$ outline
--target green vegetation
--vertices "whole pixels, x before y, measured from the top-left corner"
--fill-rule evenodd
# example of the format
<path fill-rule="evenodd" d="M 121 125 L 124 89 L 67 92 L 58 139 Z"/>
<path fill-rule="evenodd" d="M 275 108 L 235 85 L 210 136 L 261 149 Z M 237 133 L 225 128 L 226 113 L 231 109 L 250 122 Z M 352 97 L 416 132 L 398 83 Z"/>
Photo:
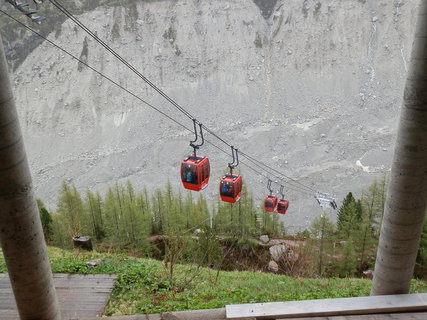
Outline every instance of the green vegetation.
<path fill-rule="evenodd" d="M 237 267 L 236 258 L 230 258 L 236 253 L 239 257 L 240 269 L 265 270 L 270 257 L 265 251 L 257 251 L 256 239 L 262 234 L 273 236 L 285 236 L 285 227 L 276 213 L 268 213 L 256 208 L 252 196 L 244 185 L 240 201 L 234 205 L 219 201 L 210 209 L 201 192 L 196 199 L 193 192 L 173 192 L 170 182 L 162 189 L 154 190 L 151 195 L 146 190 L 136 191 L 129 181 L 124 186 L 116 183 L 108 189 L 104 195 L 88 190 L 82 196 L 75 187 L 64 182 L 59 195 L 56 212 L 48 212 L 40 199 L 38 202 L 48 244 L 65 249 L 72 248 L 72 238 L 76 236 L 89 235 L 98 250 L 112 250 L 116 252 L 126 252 L 139 257 L 155 257 L 163 260 L 168 266 L 170 279 L 176 271 L 174 266 L 180 262 L 231 270 Z M 385 200 L 386 180 L 385 175 L 363 191 L 360 199 L 356 199 L 352 193 L 348 194 L 338 211 L 336 224 L 324 213 L 313 220 L 310 229 L 300 233 L 305 239 L 303 248 L 290 248 L 279 263 L 279 273 L 297 277 L 343 277 L 360 276 L 364 270 L 373 269 Z M 417 277 L 424 277 L 426 265 L 426 232 L 424 232 L 417 260 Z M 153 236 L 161 236 L 155 240 L 147 240 Z"/>
<path fill-rule="evenodd" d="M 172 283 L 167 269 L 162 262 L 145 258 L 134 258 L 121 254 L 89 253 L 78 251 L 66 251 L 51 247 L 48 249 L 54 273 L 62 273 L 96 274 L 105 273 L 118 275 L 113 293 L 105 315 L 120 315 L 140 313 L 155 313 L 176 310 L 215 308 L 223 307 L 227 304 L 315 299 L 346 297 L 365 296 L 369 295 L 371 281 L 362 279 L 321 278 L 317 279 L 293 279 L 292 277 L 255 272 L 227 272 L 221 271 L 217 278 L 216 271 L 208 268 L 201 268 L 194 265 L 176 265 Z M 427 292 L 427 285 L 422 282 L 413 280 L 411 286 L 411 292 Z M 86 261 L 101 258 L 104 263 L 95 267 L 88 267 Z M 6 272 L 3 259 L 0 255 L 0 272 Z"/>
<path fill-rule="evenodd" d="M 151 256 L 150 249 L 147 245 L 147 238 L 154 235 L 183 236 L 188 236 L 199 229 L 204 229 L 206 234 L 210 232 L 217 236 L 226 236 L 238 239 L 257 236 L 263 233 L 274 235 L 282 235 L 285 229 L 283 223 L 278 221 L 278 214 L 269 214 L 255 209 L 251 195 L 247 191 L 246 185 L 243 189 L 241 199 L 238 203 L 232 204 L 220 202 L 210 211 L 206 200 L 201 193 L 196 199 L 191 192 L 187 192 L 185 197 L 180 193 L 173 192 L 171 184 L 167 184 L 164 190 L 157 189 L 150 196 L 146 190 L 135 191 L 131 183 L 127 182 L 125 186 L 116 183 L 108 189 L 105 195 L 95 194 L 88 189 L 83 197 L 75 187 L 64 182 L 61 187 L 56 212 L 50 214 L 48 243 L 67 250 L 72 247 L 72 238 L 76 236 L 89 235 L 95 243 L 107 243 L 112 247 L 118 249 L 125 249 L 141 256 Z M 39 204 L 41 215 L 44 206 L 40 199 Z"/>
<path fill-rule="evenodd" d="M 170 183 L 150 194 L 146 190 L 136 191 L 130 182 L 123 185 L 116 183 L 103 195 L 87 190 L 83 197 L 75 187 L 64 182 L 58 200 L 56 212 L 51 214 L 39 199 L 39 207 L 46 238 L 51 244 L 71 249 L 71 237 L 77 235 L 90 235 L 99 248 L 98 252 L 67 251 L 50 247 L 49 252 L 53 271 L 57 273 L 106 273 L 119 275 L 105 315 L 120 315 L 223 307 L 228 304 L 364 296 L 368 296 L 372 285 L 370 280 L 352 278 L 373 265 L 385 201 L 386 180 L 384 176 L 364 191 L 360 199 L 348 194 L 339 210 L 336 225 L 325 212 L 313 220 L 310 229 L 301 233 L 303 246 L 289 248 L 278 263 L 281 275 L 247 271 L 233 272 L 220 271 L 229 267 L 226 260 L 257 259 L 267 254 L 267 261 L 260 259 L 263 268 L 253 264 L 253 270 L 264 270 L 269 259 L 268 250 L 260 247 L 254 239 L 261 233 L 284 234 L 284 226 L 278 221 L 277 216 L 256 210 L 251 196 L 244 185 L 241 201 L 233 205 L 219 201 L 210 211 L 201 193 L 195 200 L 192 193 L 174 193 Z M 425 228 L 417 261 L 419 267 L 425 267 L 427 230 Z M 413 279 L 410 292 L 427 292 L 427 284 Z M 95 267 L 88 266 L 87 261 L 101 258 L 104 263 Z M 4 260 L 0 255 L 0 272 L 6 272 Z M 146 258 L 154 255 L 163 261 Z"/>

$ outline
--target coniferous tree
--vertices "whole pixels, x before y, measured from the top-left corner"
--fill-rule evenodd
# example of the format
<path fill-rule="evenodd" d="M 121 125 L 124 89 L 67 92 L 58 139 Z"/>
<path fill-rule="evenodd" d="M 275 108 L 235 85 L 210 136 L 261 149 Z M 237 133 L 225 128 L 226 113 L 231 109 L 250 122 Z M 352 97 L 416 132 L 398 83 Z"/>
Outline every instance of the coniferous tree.
<path fill-rule="evenodd" d="M 335 230 L 334 225 L 325 212 L 321 215 L 314 219 L 311 225 L 310 232 L 312 236 L 318 244 L 318 273 L 320 276 L 323 274 L 325 265 L 328 261 L 327 262 L 328 253 L 332 251 L 333 243 L 334 242 L 333 235 Z"/>
<path fill-rule="evenodd" d="M 358 225 L 361 220 L 362 212 L 361 202 L 356 200 L 351 192 L 349 192 L 343 201 L 343 203 L 340 208 L 338 212 L 337 223 L 337 227 L 339 235 L 344 238 L 348 239 L 355 231 L 359 229 Z"/>
<path fill-rule="evenodd" d="M 70 186 L 64 181 L 61 187 L 61 192 L 59 196 L 57 207 L 57 213 L 63 217 L 66 229 L 67 234 L 70 240 L 76 236 L 81 236 L 89 230 L 88 226 L 89 222 L 85 213 L 83 202 L 81 197 L 75 186 Z"/>
<path fill-rule="evenodd" d="M 164 197 L 160 189 L 156 189 L 155 193 L 152 198 L 153 223 L 152 224 L 152 234 L 164 234 L 164 232 L 167 228 L 166 224 L 165 223 L 165 217 L 166 213 L 165 210 Z"/>
<path fill-rule="evenodd" d="M 72 247 L 71 242 L 68 236 L 68 229 L 67 231 L 65 220 L 66 220 L 64 216 L 57 214 L 53 214 L 52 217 L 52 230 L 53 234 L 52 237 L 52 241 L 53 245 L 63 249 L 68 249 Z"/>
<path fill-rule="evenodd" d="M 102 212 L 100 195 L 98 194 L 96 195 L 88 189 L 86 193 L 86 199 L 85 204 L 87 209 L 86 210 L 89 214 L 92 228 L 91 235 L 94 236 L 97 241 L 101 241 L 105 236 L 105 232 L 103 228 Z"/>
<path fill-rule="evenodd" d="M 339 263 L 339 276 L 344 277 L 349 277 L 354 276 L 354 275 L 356 271 L 356 253 L 354 247 L 352 238 L 349 238 L 345 243 L 342 252 L 342 259 Z"/>
<path fill-rule="evenodd" d="M 47 209 L 46 208 L 42 200 L 38 198 L 36 198 L 36 200 L 38 207 L 43 230 L 44 236 L 46 242 L 50 242 L 52 239 L 53 234 L 52 225 L 52 220 L 53 222 L 51 215 Z"/>
<path fill-rule="evenodd" d="M 105 213 L 105 219 L 104 223 L 105 225 L 105 229 L 107 236 L 108 240 L 113 242 L 120 246 L 124 245 L 123 235 L 121 234 L 120 221 L 120 217 L 118 209 L 118 205 L 116 197 L 113 188 L 109 187 L 104 202 L 103 210 Z"/>
<path fill-rule="evenodd" d="M 374 252 L 378 242 L 379 233 L 382 217 L 384 210 L 387 181 L 387 177 L 384 175 L 378 180 L 376 179 L 367 189 L 363 190 L 361 199 L 362 215 L 362 219 L 360 225 L 359 237 L 354 238 L 356 245 L 355 249 L 359 257 L 359 271 L 371 267 L 370 260 L 367 260 L 367 252 Z"/>

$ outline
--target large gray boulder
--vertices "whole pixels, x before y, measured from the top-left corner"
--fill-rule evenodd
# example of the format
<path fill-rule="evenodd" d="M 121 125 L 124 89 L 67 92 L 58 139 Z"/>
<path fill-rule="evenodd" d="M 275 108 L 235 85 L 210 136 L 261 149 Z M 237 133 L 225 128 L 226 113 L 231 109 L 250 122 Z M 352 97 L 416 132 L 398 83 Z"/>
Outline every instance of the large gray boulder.
<path fill-rule="evenodd" d="M 269 248 L 270 255 L 272 259 L 273 260 L 278 263 L 279 262 L 284 260 L 292 262 L 298 261 L 299 255 L 286 245 L 285 244 L 281 244 L 279 245 L 275 245 Z"/>

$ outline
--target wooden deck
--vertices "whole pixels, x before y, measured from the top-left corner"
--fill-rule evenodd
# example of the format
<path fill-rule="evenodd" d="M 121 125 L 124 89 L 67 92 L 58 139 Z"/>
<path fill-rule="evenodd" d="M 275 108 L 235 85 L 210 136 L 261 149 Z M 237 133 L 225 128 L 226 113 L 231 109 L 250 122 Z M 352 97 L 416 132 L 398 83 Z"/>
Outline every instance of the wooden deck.
<path fill-rule="evenodd" d="M 406 295 L 398 295 L 363 297 L 313 300 L 250 304 L 233 305 L 229 305 L 224 308 L 216 309 L 167 312 L 162 314 L 144 315 L 138 315 L 104 318 L 108 320 L 218 320 L 258 320 L 262 319 L 299 320 L 427 320 L 427 294 L 410 294 Z M 97 320 L 96 318 L 83 320 Z"/>
<path fill-rule="evenodd" d="M 108 317 L 102 319 L 109 320 L 202 320 L 227 320 L 225 313 L 225 308 L 223 309 L 217 309 L 212 312 L 212 310 L 202 310 L 186 311 L 166 313 L 161 315 L 157 314 L 149 315 L 134 315 L 130 316 Z M 360 315 L 335 316 L 321 317 L 297 318 L 283 318 L 278 320 L 354 320 L 427 320 L 427 312 L 410 312 L 408 313 L 392 313 L 382 314 Z M 89 318 L 87 319 L 79 319 L 82 320 L 99 320 L 99 318 Z M 249 317 L 247 320 L 251 320 Z"/>
<path fill-rule="evenodd" d="M 231 320 L 262 319 L 266 320 L 277 319 L 334 319 L 334 317 L 339 316 L 343 319 L 394 319 L 385 317 L 384 315 L 395 313 L 411 313 L 415 315 L 418 313 L 422 315 L 422 319 L 427 319 L 426 315 L 427 307 L 427 293 L 413 294 L 389 295 L 347 298 L 294 301 L 230 305 L 226 306 L 226 318 Z M 421 319 L 415 317 L 410 317 L 406 319 Z M 383 316 L 375 316 L 375 314 L 380 314 Z"/>
<path fill-rule="evenodd" d="M 54 284 L 57 291 L 58 298 L 63 320 L 81 318 L 88 318 L 101 316 L 109 300 L 110 295 L 114 286 L 114 281 L 115 275 L 81 275 L 59 274 L 54 274 Z M 0 274 L 0 320 L 18 320 L 19 318 L 15 301 L 8 276 L 7 274 Z"/>

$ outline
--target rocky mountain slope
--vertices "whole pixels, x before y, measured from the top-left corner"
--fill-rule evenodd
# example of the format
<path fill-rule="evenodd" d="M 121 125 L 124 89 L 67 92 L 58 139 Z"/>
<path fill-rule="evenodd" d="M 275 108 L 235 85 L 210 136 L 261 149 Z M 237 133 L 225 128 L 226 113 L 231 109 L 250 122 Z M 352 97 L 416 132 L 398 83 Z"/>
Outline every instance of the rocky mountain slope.
<path fill-rule="evenodd" d="M 126 7 L 98 7 L 78 18 L 123 57 L 209 128 L 240 149 L 315 190 L 336 193 L 339 202 L 349 191 L 357 193 L 390 166 L 399 111 L 411 45 L 417 0 L 315 0 L 225 1 L 203 0 L 164 1 L 142 2 Z M 191 134 L 49 44 L 44 42 L 28 56 L 12 77 L 37 194 L 53 207 L 60 184 L 64 180 L 74 183 L 81 189 L 89 188 L 102 191 L 114 182 L 129 179 L 138 187 L 157 188 L 170 180 L 175 188 L 181 188 L 179 177 L 179 161 L 192 150 L 188 145 Z M 191 120 L 182 115 L 71 21 L 66 19 L 59 31 L 48 38 L 187 126 L 192 127 Z M 291 202 L 290 213 L 283 218 L 291 231 L 299 230 L 322 212 L 313 197 L 314 192 L 302 193 L 297 187 L 285 184 L 286 193 Z M 208 198 L 216 200 L 219 179 L 231 157 L 207 144 L 200 152 L 210 157 L 212 169 L 211 183 L 204 192 Z M 266 179 L 241 164 L 242 174 L 258 202 L 267 194 Z M 228 148 L 207 133 L 205 137 L 228 152 Z"/>

